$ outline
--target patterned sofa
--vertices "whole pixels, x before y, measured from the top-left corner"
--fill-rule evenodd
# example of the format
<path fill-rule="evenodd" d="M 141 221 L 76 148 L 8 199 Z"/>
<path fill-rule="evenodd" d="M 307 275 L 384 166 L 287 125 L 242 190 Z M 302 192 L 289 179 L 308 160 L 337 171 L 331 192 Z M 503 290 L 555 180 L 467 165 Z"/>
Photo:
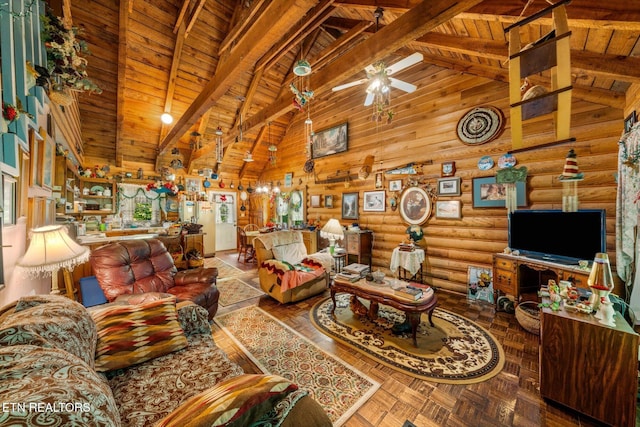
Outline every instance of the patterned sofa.
<path fill-rule="evenodd" d="M 266 419 L 274 426 L 330 426 L 331 422 L 320 406 L 302 390 L 282 377 L 270 375 L 247 375 L 218 348 L 213 340 L 206 310 L 190 301 L 176 303 L 175 297 L 161 294 L 154 299 L 146 295 L 140 304 L 108 304 L 91 312 L 79 304 L 61 296 L 49 295 L 25 297 L 0 310 L 0 402 L 4 403 L 0 417 L 0 425 L 59 426 L 75 425 L 90 426 L 172 426 L 205 425 L 244 426 Z"/>
<path fill-rule="evenodd" d="M 272 297 L 282 303 L 296 302 L 323 292 L 328 288 L 329 273 L 333 260 L 330 254 L 324 253 L 307 254 L 306 248 L 300 231 L 277 231 L 271 233 L 267 233 L 255 238 L 253 243 L 258 264 L 258 272 L 261 289 Z"/>

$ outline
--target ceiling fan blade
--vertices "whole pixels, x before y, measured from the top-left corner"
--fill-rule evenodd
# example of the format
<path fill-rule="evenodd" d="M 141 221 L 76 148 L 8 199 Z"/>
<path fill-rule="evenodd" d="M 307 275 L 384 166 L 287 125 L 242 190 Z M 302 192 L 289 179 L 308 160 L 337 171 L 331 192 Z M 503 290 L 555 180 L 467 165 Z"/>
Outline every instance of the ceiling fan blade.
<path fill-rule="evenodd" d="M 371 74 L 375 73 L 376 70 L 373 64 L 368 64 L 364 69 L 365 71 L 368 75 Z"/>
<path fill-rule="evenodd" d="M 374 100 L 374 96 L 376 96 L 372 93 L 367 93 L 366 100 L 365 98 L 364 106 L 368 106 L 372 105 L 372 104 Z"/>
<path fill-rule="evenodd" d="M 417 52 L 391 65 L 387 69 L 387 75 L 390 75 L 399 71 L 406 68 L 418 63 L 418 62 L 422 61 L 423 57 L 422 53 Z"/>
<path fill-rule="evenodd" d="M 338 91 L 355 86 L 363 83 L 368 81 L 369 80 L 365 78 L 359 80 L 348 83 L 334 87 L 333 86 L 332 91 Z"/>
<path fill-rule="evenodd" d="M 400 89 L 404 91 L 409 93 L 414 92 L 417 88 L 415 85 L 399 80 L 395 78 L 390 78 L 390 85 L 395 88 Z"/>

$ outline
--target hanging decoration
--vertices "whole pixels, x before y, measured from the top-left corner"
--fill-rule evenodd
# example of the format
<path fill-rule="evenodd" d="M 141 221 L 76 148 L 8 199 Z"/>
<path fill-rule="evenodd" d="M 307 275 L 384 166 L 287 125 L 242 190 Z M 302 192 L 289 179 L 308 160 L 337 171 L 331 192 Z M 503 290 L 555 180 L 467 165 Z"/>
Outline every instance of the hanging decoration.
<path fill-rule="evenodd" d="M 268 127 L 268 136 L 269 140 L 268 153 L 268 160 L 270 165 L 275 166 L 277 161 L 277 146 L 272 143 L 271 136 L 271 122 L 269 122 Z"/>
<path fill-rule="evenodd" d="M 175 170 L 183 168 L 183 163 L 181 159 L 177 158 L 181 154 L 179 149 L 176 147 L 174 147 L 171 152 L 172 156 L 173 155 L 177 157 L 171 161 L 170 164 L 171 168 L 175 169 Z"/>
<path fill-rule="evenodd" d="M 223 160 L 223 137 L 222 139 L 223 132 L 220 126 L 219 125 L 216 129 L 215 133 L 216 137 L 216 150 L 215 148 L 216 162 L 219 164 L 221 164 Z"/>
<path fill-rule="evenodd" d="M 190 146 L 191 150 L 197 150 L 201 148 L 200 145 L 200 138 L 201 134 L 196 131 L 192 131 L 191 134 Z"/>
<path fill-rule="evenodd" d="M 518 168 L 513 167 L 501 169 L 496 172 L 496 183 L 505 185 L 506 192 L 505 199 L 505 205 L 507 209 L 507 214 L 508 214 L 517 209 L 517 189 L 516 182 L 526 182 L 527 174 L 527 168 L 524 166 Z"/>

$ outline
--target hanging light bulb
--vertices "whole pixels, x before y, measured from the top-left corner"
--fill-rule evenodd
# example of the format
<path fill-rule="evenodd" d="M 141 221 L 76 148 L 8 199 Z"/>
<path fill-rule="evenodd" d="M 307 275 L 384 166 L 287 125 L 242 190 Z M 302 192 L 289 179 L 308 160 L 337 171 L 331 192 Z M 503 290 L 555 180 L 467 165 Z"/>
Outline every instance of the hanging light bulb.
<path fill-rule="evenodd" d="M 172 123 L 173 122 L 173 118 L 171 114 L 167 112 L 165 112 L 161 115 L 161 119 L 162 123 L 167 124 L 167 125 Z"/>

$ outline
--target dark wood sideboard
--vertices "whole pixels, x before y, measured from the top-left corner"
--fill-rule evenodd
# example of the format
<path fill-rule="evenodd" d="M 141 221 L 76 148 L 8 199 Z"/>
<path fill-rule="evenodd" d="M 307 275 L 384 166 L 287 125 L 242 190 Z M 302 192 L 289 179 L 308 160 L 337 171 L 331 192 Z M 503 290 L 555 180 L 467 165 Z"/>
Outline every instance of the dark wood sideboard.
<path fill-rule="evenodd" d="M 543 307 L 541 315 L 540 346 L 540 392 L 542 397 L 559 403 L 610 425 L 619 427 L 636 426 L 636 397 L 638 389 L 638 347 L 640 343 L 639 337 L 618 312 L 615 317 L 616 327 L 610 327 L 599 323 L 593 315 L 566 312 L 563 307 L 559 312 Z"/>

